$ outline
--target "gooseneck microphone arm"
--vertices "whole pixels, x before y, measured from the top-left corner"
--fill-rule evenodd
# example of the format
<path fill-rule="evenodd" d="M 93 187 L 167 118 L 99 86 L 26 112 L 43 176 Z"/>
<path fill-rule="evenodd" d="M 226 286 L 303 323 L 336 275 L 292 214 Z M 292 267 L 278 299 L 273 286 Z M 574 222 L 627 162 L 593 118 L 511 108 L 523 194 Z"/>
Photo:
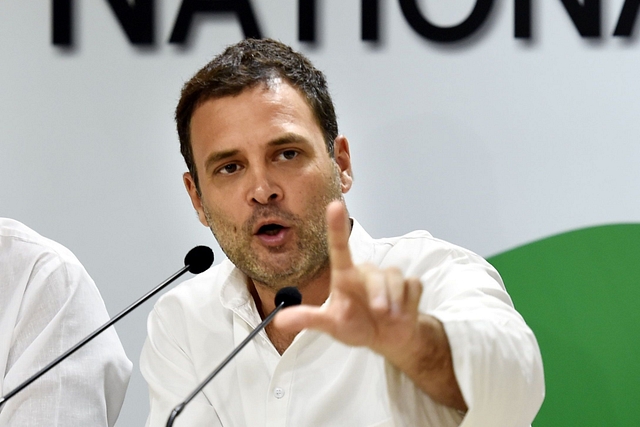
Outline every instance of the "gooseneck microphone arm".
<path fill-rule="evenodd" d="M 0 398 L 0 406 L 57 365 L 122 318 L 188 271 L 194 274 L 198 274 L 209 268 L 213 262 L 213 253 L 210 248 L 203 246 L 197 246 L 190 251 L 185 258 L 185 266 L 179 270 L 163 282 L 133 303 L 85 338 L 22 383 L 6 395 Z"/>
<path fill-rule="evenodd" d="M 166 427 L 172 427 L 175 420 L 189 402 L 194 399 L 199 392 L 237 355 L 256 335 L 270 323 L 275 315 L 283 308 L 294 305 L 300 304 L 302 299 L 300 292 L 295 287 L 287 287 L 279 290 L 275 298 L 276 306 L 274 310 L 231 352 L 197 388 L 181 403 L 176 406 L 172 411 L 166 423 Z"/>

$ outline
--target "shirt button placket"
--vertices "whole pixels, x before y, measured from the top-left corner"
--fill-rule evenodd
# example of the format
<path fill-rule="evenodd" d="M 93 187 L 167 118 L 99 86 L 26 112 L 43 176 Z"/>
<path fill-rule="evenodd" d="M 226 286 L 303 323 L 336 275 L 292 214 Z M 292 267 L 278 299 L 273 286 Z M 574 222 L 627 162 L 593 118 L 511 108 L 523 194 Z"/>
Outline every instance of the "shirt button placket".
<path fill-rule="evenodd" d="M 295 351 L 288 351 L 296 349 L 290 348 L 281 358 L 273 374 L 268 391 L 267 404 L 266 412 L 267 416 L 265 427 L 282 427 L 292 425 L 293 420 L 289 419 L 288 409 L 292 394 L 291 390 L 292 388 L 293 372 L 295 368 L 295 363 L 296 355 Z"/>

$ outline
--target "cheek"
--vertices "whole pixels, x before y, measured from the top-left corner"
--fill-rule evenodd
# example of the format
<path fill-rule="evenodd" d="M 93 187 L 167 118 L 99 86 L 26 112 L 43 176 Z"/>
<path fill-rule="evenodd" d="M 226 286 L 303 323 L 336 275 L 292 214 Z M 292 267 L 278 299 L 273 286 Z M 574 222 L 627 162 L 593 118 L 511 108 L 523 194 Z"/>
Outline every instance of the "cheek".
<path fill-rule="evenodd" d="M 231 206 L 226 205 L 226 209 L 219 209 L 221 205 L 220 203 L 216 203 L 213 205 L 219 207 L 212 209 L 208 209 L 209 217 L 213 226 L 219 230 L 225 230 L 232 233 L 237 233 L 242 229 L 242 225 L 238 211 Z"/>
<path fill-rule="evenodd" d="M 325 192 L 326 184 L 318 176 L 306 179 L 291 180 L 292 184 L 289 189 L 289 193 L 293 198 L 294 202 L 299 208 L 308 209 L 309 205 L 317 200 L 319 195 Z"/>
<path fill-rule="evenodd" d="M 318 212 L 318 210 L 324 211 L 325 206 L 329 201 L 341 196 L 340 182 L 335 175 L 331 175 L 329 172 L 320 176 L 315 176 L 314 179 L 308 181 L 299 188 L 300 192 L 298 200 L 302 203 L 305 210 L 309 211 Z"/>

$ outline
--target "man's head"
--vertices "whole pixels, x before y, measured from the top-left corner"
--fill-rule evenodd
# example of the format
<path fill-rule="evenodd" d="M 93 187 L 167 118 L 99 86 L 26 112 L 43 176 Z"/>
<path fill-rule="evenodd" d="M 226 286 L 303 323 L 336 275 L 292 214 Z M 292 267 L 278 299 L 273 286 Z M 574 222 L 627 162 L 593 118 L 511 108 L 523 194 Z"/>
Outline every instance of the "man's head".
<path fill-rule="evenodd" d="M 194 165 L 191 141 L 191 120 L 194 110 L 203 102 L 210 99 L 237 95 L 245 90 L 261 84 L 267 84 L 277 77 L 282 78 L 303 94 L 323 133 L 328 152 L 333 156 L 333 143 L 339 132 L 333 103 L 329 93 L 324 74 L 313 66 L 308 59 L 288 46 L 272 39 L 247 39 L 229 47 L 200 70 L 184 85 L 175 115 L 182 154 L 199 191 L 198 170 Z"/>
<path fill-rule="evenodd" d="M 243 41 L 228 49 L 197 74 L 185 87 L 177 112 L 182 148 L 190 170 L 184 176 L 184 183 L 201 222 L 210 228 L 230 260 L 254 281 L 275 290 L 285 286 L 301 286 L 328 273 L 328 254 L 325 215 L 328 202 L 341 198 L 351 187 L 351 167 L 348 140 L 337 133 L 334 113 L 323 76 L 304 57 L 276 41 Z"/>

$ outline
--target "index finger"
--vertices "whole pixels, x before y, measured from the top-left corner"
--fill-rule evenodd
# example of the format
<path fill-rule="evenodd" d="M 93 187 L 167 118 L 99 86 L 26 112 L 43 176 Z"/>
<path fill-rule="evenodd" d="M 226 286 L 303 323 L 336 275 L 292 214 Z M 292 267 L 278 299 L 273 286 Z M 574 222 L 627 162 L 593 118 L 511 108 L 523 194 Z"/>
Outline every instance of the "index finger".
<path fill-rule="evenodd" d="M 329 256 L 332 270 L 337 270 L 352 268 L 353 264 L 348 244 L 351 229 L 349 220 L 346 209 L 341 201 L 333 201 L 327 207 L 328 240 L 329 250 Z"/>

